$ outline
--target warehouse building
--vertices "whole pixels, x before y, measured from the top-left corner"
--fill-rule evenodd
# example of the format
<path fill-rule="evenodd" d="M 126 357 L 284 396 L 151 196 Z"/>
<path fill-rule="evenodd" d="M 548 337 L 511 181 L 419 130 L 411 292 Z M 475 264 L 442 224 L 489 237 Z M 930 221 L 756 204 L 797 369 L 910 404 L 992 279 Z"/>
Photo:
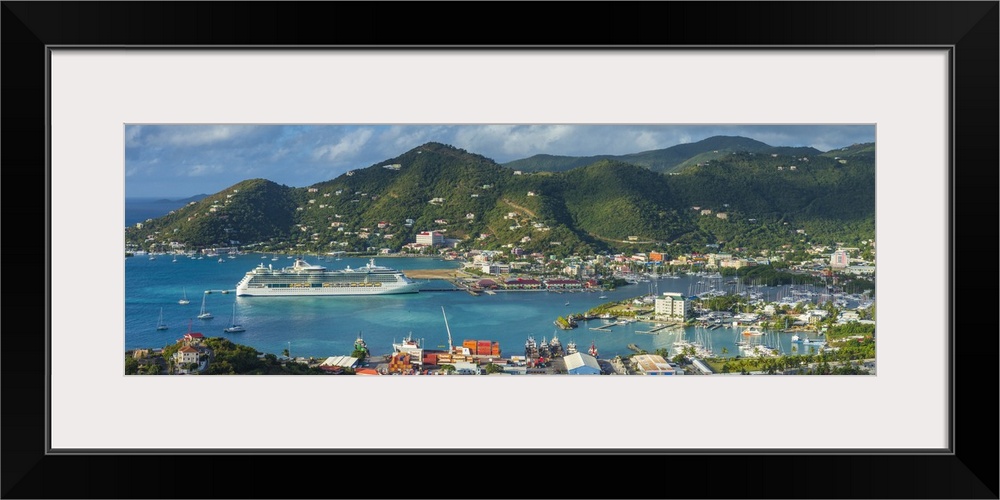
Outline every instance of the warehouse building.
<path fill-rule="evenodd" d="M 597 375 L 601 374 L 601 369 L 595 357 L 579 352 L 563 357 L 568 374 L 573 375 Z"/>

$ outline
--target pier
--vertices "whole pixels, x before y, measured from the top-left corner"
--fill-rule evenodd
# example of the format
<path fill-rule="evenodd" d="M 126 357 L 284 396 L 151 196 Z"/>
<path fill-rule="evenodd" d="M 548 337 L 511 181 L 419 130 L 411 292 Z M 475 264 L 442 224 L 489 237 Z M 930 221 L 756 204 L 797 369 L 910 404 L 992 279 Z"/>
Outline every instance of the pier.
<path fill-rule="evenodd" d="M 662 330 L 674 327 L 679 325 L 679 323 L 669 323 L 665 324 L 662 324 L 653 328 L 649 330 L 645 330 L 641 331 L 638 330 L 634 333 L 647 334 L 658 334 Z"/>
<path fill-rule="evenodd" d="M 599 327 L 593 327 L 589 328 L 590 330 L 606 332 L 610 332 L 612 327 L 616 325 L 618 323 L 609 323 L 611 324 L 606 324 Z"/>

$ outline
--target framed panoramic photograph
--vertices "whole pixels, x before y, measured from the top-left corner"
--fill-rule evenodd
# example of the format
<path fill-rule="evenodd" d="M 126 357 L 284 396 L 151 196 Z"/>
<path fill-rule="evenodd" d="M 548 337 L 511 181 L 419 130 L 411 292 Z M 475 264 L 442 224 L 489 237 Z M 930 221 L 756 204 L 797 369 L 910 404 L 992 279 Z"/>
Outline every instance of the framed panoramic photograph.
<path fill-rule="evenodd" d="M 4 5 L 5 38 L 44 48 L 43 55 L 17 50 L 47 98 L 32 122 L 45 141 L 46 239 L 45 336 L 38 340 L 45 388 L 35 444 L 45 453 L 22 464 L 5 464 L 4 494 L 18 497 L 59 488 L 39 481 L 58 472 L 51 457 L 189 459 L 345 455 L 636 455 L 670 469 L 672 460 L 710 460 L 719 469 L 758 459 L 766 468 L 865 469 L 819 492 L 790 480 L 750 489 L 733 485 L 683 496 L 889 496 L 996 497 L 995 472 L 957 452 L 969 437 L 969 408 L 990 412 L 954 385 L 976 354 L 956 339 L 956 194 L 962 162 L 996 165 L 996 133 L 970 145 L 997 117 L 957 113 L 996 89 L 996 38 L 982 42 L 980 21 L 997 23 L 997 3 L 922 4 L 912 19 L 932 25 L 948 13 L 939 35 L 859 32 L 856 42 L 824 28 L 806 43 L 794 36 L 776 45 L 751 37 L 751 47 L 702 37 L 623 47 L 331 45 L 261 39 L 250 46 L 232 33 L 182 46 L 166 32 L 102 36 L 51 29 L 109 13 L 86 4 L 54 9 L 18 2 Z M 180 16 L 191 7 L 123 4 L 106 8 L 142 18 Z M 902 4 L 866 9 L 874 20 L 891 19 Z M 823 4 L 817 14 L 856 13 L 859 6 Z M 914 479 L 903 463 L 946 475 Z M 281 10 L 308 18 L 313 7 L 296 3 Z M 698 14 L 703 4 L 680 4 L 677 13 Z M 102 490 L 100 495 L 144 496 L 142 491 Z M 154 477 L 129 467 L 129 483 Z M 240 15 L 266 18 L 262 3 Z M 893 464 L 875 477 L 878 461 Z"/>
<path fill-rule="evenodd" d="M 226 375 L 331 374 L 410 375 L 750 375 L 875 375 L 876 126 L 872 125 L 258 125 L 130 125 L 125 125 L 125 375 Z M 225 323 L 214 321 L 220 303 L 233 308 Z"/>

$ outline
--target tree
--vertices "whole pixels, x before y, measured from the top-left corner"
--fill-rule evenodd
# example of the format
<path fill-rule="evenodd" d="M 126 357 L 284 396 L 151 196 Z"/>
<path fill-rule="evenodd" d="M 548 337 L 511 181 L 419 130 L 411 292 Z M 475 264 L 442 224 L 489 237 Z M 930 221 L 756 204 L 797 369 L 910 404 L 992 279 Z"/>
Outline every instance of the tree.
<path fill-rule="evenodd" d="M 443 365 L 440 365 L 439 369 L 447 374 L 451 374 L 455 372 L 457 370 L 456 369 L 453 365 L 447 364 Z"/>
<path fill-rule="evenodd" d="M 352 351 L 351 357 L 358 358 L 360 362 L 365 360 L 367 356 L 367 351 L 363 349 L 354 349 L 356 350 Z"/>
<path fill-rule="evenodd" d="M 197 362 L 192 362 L 187 364 L 186 363 L 185 367 L 189 372 L 193 372 L 197 371 L 198 367 L 199 366 Z"/>
<path fill-rule="evenodd" d="M 125 359 L 125 375 L 132 375 L 138 373 L 139 366 L 138 362 L 135 358 L 131 356 L 127 356 Z"/>
<path fill-rule="evenodd" d="M 485 367 L 485 372 L 488 374 L 499 373 L 503 373 L 504 371 L 503 367 L 493 363 L 488 363 Z"/>

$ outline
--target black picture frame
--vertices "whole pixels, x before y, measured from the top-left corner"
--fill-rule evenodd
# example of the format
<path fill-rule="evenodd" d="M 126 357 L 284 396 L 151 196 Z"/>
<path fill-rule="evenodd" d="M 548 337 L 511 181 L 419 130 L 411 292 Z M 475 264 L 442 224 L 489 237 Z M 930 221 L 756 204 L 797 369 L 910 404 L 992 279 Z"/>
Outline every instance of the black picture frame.
<path fill-rule="evenodd" d="M 49 186 L 47 160 L 47 47 L 164 46 L 220 47 L 281 46 L 533 46 L 618 47 L 951 47 L 952 72 L 951 279 L 952 290 L 976 291 L 969 276 L 996 276 L 996 260 L 988 249 L 981 260 L 958 259 L 957 227 L 990 245 L 997 240 L 993 222 L 969 228 L 983 214 L 996 215 L 998 148 L 998 1 L 984 2 L 672 2 L 555 4 L 553 9 L 541 9 L 538 4 L 482 3 L 474 10 L 469 4 L 263 2 L 2 2 L 3 134 L 2 164 L 12 185 Z M 47 319 L 45 332 L 8 330 L 2 341 L 3 433 L 2 495 L 6 498 L 307 497 L 595 497 L 601 478 L 590 471 L 604 471 L 612 497 L 820 498 L 998 498 L 996 429 L 976 422 L 998 422 L 995 393 L 979 381 L 995 381 L 997 359 L 981 354 L 981 345 L 952 341 L 952 450 L 942 454 L 769 454 L 709 453 L 689 455 L 599 456 L 570 454 L 553 457 L 521 452 L 435 456 L 428 452 L 375 453 L 345 461 L 343 457 L 233 454 L 48 455 L 46 421 Z M 8 223 L 26 235 L 44 235 L 5 247 L 5 260 L 25 263 L 39 261 L 38 240 L 49 254 L 48 209 L 28 200 L 25 206 L 8 205 Z M 19 293 L 5 297 L 10 311 L 38 311 L 36 316 L 50 318 L 54 310 L 38 310 L 39 297 L 49 297 L 49 266 L 39 294 Z M 956 317 L 954 330 L 991 333 L 996 322 L 986 316 Z M 332 482 L 324 478 L 304 478 L 303 464 L 319 461 L 324 468 L 346 463 Z M 422 487 L 391 493 L 400 470 L 429 480 Z M 497 479 L 487 487 L 442 487 L 483 472 Z M 39 283 L 36 266 L 17 266 L 7 282 Z M 563 471 L 548 490 L 538 490 L 549 467 Z M 526 477 L 503 479 L 500 471 L 512 463 Z M 635 472 L 629 477 L 612 476 L 612 460 Z M 163 432 L 192 432 L 181 418 L 177 427 Z M 99 331 L 101 325 L 85 325 L 81 334 Z M 813 471 L 827 471 L 820 480 L 812 476 Z"/>

